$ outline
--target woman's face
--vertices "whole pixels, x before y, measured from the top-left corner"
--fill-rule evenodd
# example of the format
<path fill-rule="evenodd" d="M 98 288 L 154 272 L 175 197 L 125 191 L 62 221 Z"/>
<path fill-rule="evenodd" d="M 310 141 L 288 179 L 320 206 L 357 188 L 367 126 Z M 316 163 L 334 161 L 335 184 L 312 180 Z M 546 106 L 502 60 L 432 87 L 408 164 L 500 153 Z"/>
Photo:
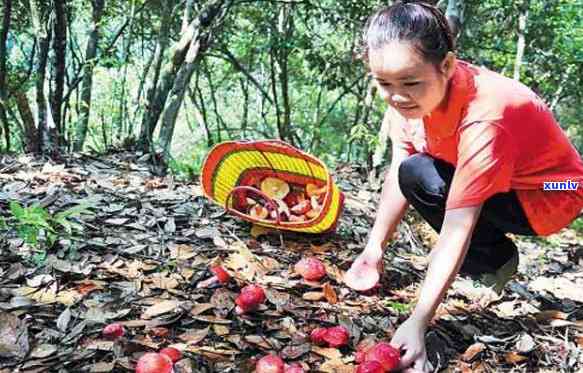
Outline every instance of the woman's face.
<path fill-rule="evenodd" d="M 394 41 L 379 49 L 371 50 L 369 54 L 369 65 L 373 79 L 376 81 L 382 98 L 389 105 L 393 107 L 404 117 L 408 119 L 417 119 L 429 114 L 442 102 L 446 95 L 449 80 L 453 74 L 455 65 L 455 56 L 450 52 L 438 67 L 424 60 L 420 54 L 408 42 Z"/>

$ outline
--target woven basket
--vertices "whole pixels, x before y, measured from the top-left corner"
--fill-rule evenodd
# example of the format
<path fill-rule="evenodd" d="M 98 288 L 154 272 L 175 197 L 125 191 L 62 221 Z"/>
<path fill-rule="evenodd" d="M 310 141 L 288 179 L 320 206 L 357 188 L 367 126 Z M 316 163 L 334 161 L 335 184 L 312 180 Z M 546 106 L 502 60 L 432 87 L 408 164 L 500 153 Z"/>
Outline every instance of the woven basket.
<path fill-rule="evenodd" d="M 240 218 L 255 224 L 273 228 L 308 233 L 322 233 L 334 230 L 342 210 L 344 195 L 334 183 L 330 174 L 325 165 L 318 159 L 281 141 L 275 140 L 264 140 L 262 141 L 246 141 L 224 142 L 213 147 L 207 156 L 202 167 L 201 182 L 205 196 Z M 277 210 L 277 203 L 262 192 L 257 186 L 258 182 L 267 177 L 275 177 L 290 184 L 305 186 L 310 183 L 322 187 L 326 187 L 318 215 L 309 220 L 298 222 L 283 221 L 277 213 L 274 220 L 262 219 L 249 215 L 239 208 L 240 200 L 250 196 L 255 199 L 262 200 L 271 208 Z"/>

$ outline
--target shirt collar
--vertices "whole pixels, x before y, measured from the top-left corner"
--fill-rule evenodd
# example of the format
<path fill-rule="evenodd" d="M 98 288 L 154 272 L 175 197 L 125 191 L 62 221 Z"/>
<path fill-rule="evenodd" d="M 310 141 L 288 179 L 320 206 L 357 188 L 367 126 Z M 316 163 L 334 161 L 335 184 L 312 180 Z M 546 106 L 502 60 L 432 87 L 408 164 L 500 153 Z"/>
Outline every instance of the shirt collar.
<path fill-rule="evenodd" d="M 426 132 L 429 137 L 443 138 L 452 136 L 459 127 L 472 92 L 472 75 L 468 64 L 457 59 L 454 73 L 448 84 L 447 96 L 441 104 L 429 114 L 423 118 L 424 125 Z"/>

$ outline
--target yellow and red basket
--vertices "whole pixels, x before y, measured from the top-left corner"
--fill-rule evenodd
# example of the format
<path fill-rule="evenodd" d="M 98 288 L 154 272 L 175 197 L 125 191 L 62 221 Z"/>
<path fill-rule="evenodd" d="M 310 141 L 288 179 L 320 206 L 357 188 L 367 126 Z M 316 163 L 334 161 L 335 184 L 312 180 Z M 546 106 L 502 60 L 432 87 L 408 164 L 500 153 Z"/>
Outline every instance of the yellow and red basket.
<path fill-rule="evenodd" d="M 268 227 L 306 233 L 324 233 L 335 229 L 343 207 L 344 195 L 333 181 L 328 169 L 320 160 L 284 142 L 276 140 L 263 140 L 261 141 L 234 141 L 221 143 L 211 149 L 202 166 L 201 182 L 205 196 L 223 207 L 232 214 L 252 223 Z M 239 195 L 255 195 L 277 210 L 277 203 L 256 187 L 259 181 L 267 177 L 274 177 L 294 185 L 303 185 L 314 184 L 319 187 L 325 187 L 321 207 L 317 216 L 303 222 L 282 221 L 277 213 L 274 220 L 262 219 L 249 215 L 238 208 Z"/>

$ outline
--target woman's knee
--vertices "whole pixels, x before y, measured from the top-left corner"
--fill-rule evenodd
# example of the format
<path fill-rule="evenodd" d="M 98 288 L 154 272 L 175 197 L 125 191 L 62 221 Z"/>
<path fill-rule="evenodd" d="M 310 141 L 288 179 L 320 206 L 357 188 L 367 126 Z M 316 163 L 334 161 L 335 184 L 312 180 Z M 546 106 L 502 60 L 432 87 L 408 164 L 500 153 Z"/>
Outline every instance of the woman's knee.
<path fill-rule="evenodd" d="M 408 192 L 413 190 L 418 191 L 420 190 L 432 194 L 438 194 L 440 195 L 445 193 L 446 185 L 436 168 L 436 160 L 427 154 L 417 153 L 407 158 L 400 164 L 398 173 L 399 185 L 403 194 L 407 196 Z"/>

